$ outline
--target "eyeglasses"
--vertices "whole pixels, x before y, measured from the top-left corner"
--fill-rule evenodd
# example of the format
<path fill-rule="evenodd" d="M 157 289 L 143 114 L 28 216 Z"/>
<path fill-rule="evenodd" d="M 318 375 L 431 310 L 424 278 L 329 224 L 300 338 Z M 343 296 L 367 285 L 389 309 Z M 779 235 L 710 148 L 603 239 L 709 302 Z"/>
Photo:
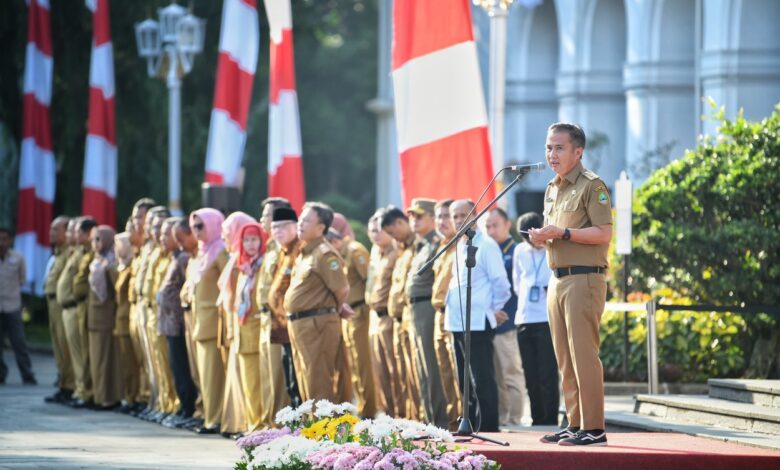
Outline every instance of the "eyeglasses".
<path fill-rule="evenodd" d="M 99 242 L 103 240 L 99 237 L 95 237 L 91 239 L 93 240 L 91 241 Z"/>
<path fill-rule="evenodd" d="M 203 230 L 205 225 L 201 222 L 201 223 L 194 224 L 193 223 L 192 228 L 199 231 Z"/>

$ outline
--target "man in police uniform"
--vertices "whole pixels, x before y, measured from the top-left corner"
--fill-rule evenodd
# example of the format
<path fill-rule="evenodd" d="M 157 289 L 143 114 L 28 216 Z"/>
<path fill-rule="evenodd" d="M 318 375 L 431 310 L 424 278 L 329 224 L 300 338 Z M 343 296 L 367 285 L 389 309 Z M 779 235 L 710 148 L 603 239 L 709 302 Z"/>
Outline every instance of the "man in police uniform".
<path fill-rule="evenodd" d="M 338 358 L 341 340 L 341 318 L 350 318 L 353 312 L 346 302 L 349 287 L 342 259 L 324 237 L 333 219 L 333 210 L 323 203 L 310 202 L 305 205 L 298 223 L 298 237 L 304 244 L 292 272 L 290 285 L 285 295 L 284 306 L 288 314 L 288 327 L 293 353 L 299 357 L 295 364 L 301 364 L 301 370 L 296 370 L 297 375 L 304 377 L 300 381 L 302 399 L 327 399 L 335 402 L 337 394 L 336 389 Z"/>
<path fill-rule="evenodd" d="M 568 428 L 557 433 L 544 436 L 540 441 L 567 446 L 607 444 L 604 420 L 604 392 L 602 363 L 599 358 L 599 324 L 606 300 L 606 283 L 607 253 L 612 234 L 610 200 L 606 185 L 596 174 L 584 168 L 581 161 L 586 142 L 584 131 L 577 124 L 557 123 L 549 127 L 546 143 L 546 160 L 557 176 L 548 184 L 545 196 L 544 227 L 530 230 L 529 235 L 534 242 L 547 242 L 548 262 L 554 276 L 550 282 L 548 294 L 548 314 L 557 362 L 560 371 L 569 424 Z"/>

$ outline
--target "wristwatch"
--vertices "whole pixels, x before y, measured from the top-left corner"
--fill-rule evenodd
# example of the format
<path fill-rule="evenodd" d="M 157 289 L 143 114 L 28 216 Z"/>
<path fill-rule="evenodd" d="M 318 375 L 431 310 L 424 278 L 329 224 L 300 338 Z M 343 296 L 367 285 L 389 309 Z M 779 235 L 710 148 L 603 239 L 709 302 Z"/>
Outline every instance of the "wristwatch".
<path fill-rule="evenodd" d="M 570 240 L 571 236 L 571 233 L 569 229 L 567 228 L 565 228 L 562 236 L 562 240 L 566 240 L 566 241 Z"/>

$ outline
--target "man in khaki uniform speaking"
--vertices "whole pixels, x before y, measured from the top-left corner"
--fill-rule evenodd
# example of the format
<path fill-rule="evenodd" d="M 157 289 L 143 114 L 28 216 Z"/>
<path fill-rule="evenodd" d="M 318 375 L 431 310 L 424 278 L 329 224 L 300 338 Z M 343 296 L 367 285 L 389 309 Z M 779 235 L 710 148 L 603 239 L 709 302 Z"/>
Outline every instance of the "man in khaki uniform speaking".
<path fill-rule="evenodd" d="M 548 289 L 548 314 L 556 358 L 561 375 L 569 427 L 555 434 L 546 435 L 540 440 L 544 443 L 555 443 L 566 446 L 607 444 L 604 420 L 604 392 L 602 363 L 599 358 L 599 324 L 606 300 L 606 282 L 607 252 L 612 237 L 610 198 L 604 182 L 594 173 L 584 168 L 581 161 L 586 142 L 584 131 L 577 124 L 557 123 L 549 126 L 546 144 L 546 160 L 556 175 L 546 188 L 544 208 L 544 228 L 529 230 L 529 236 L 533 242 L 547 242 L 548 262 L 553 274 Z"/>
<path fill-rule="evenodd" d="M 310 202 L 305 205 L 298 223 L 298 237 L 304 244 L 292 272 L 290 285 L 285 295 L 284 306 L 288 314 L 288 327 L 293 353 L 299 358 L 294 362 L 302 366 L 295 373 L 304 380 L 298 380 L 302 399 L 327 399 L 334 402 L 337 398 L 336 386 L 341 337 L 341 317 L 350 318 L 353 310 L 345 303 L 350 288 L 344 270 L 344 262 L 335 250 L 324 238 L 333 219 L 333 210 L 323 203 Z"/>

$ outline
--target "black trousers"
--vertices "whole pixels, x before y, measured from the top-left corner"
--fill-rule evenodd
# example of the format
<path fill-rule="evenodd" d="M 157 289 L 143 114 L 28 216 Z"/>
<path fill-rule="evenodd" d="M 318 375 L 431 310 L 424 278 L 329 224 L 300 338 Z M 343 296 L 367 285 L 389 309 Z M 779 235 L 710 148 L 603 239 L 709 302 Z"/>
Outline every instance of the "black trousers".
<path fill-rule="evenodd" d="M 557 425 L 560 396 L 558 385 L 558 370 L 549 326 L 547 322 L 520 324 L 517 330 L 518 343 L 523 366 L 526 386 L 529 397 L 533 425 Z"/>
<path fill-rule="evenodd" d="M 470 363 L 471 373 L 470 396 L 468 401 L 469 405 L 469 418 L 475 431 L 490 432 L 498 432 L 498 392 L 493 361 L 494 351 L 493 341 L 494 333 L 492 329 L 484 331 L 472 331 L 471 336 L 471 358 Z M 465 332 L 453 332 L 459 383 L 461 391 L 463 387 L 465 358 Z"/>
<path fill-rule="evenodd" d="M 299 391 L 297 381 L 294 365 L 292 349 L 290 343 L 283 343 L 283 349 L 282 353 L 283 367 L 285 378 L 287 392 L 290 398 L 292 408 L 298 407 L 302 402 Z"/>
<path fill-rule="evenodd" d="M 3 359 L 3 346 L 5 342 L 5 337 L 8 336 L 15 355 L 17 366 L 23 381 L 31 381 L 35 379 L 32 369 L 32 366 L 25 339 L 21 311 L 13 312 L 0 312 L 0 380 L 5 381 L 8 373 L 8 368 Z"/>
<path fill-rule="evenodd" d="M 197 389 L 192 378 L 189 364 L 186 340 L 182 326 L 179 336 L 166 336 L 168 348 L 170 364 L 174 381 L 174 386 L 180 401 L 180 408 L 177 413 L 185 417 L 191 417 L 195 410 L 195 404 L 197 397 Z"/>

